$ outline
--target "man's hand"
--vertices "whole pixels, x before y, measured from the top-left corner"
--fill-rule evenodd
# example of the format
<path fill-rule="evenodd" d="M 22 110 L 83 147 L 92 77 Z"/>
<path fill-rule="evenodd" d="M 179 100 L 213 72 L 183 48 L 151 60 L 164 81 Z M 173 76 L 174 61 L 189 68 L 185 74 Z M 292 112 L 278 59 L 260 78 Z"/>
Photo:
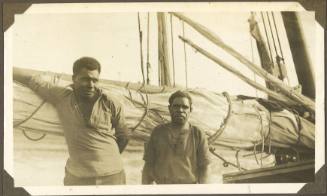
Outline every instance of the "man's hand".
<path fill-rule="evenodd" d="M 142 171 L 142 184 L 153 184 L 154 180 L 153 175 L 153 170 L 151 166 L 146 162 Z"/>
<path fill-rule="evenodd" d="M 199 173 L 198 179 L 198 183 L 201 184 L 208 184 L 209 182 L 209 167 L 208 165 L 204 165 L 206 166 L 201 166 L 203 167 L 199 168 L 198 174 Z"/>
<path fill-rule="evenodd" d="M 121 137 L 117 138 L 117 142 L 116 140 L 120 153 L 122 153 L 126 147 L 128 143 L 129 139 L 125 137 Z"/>

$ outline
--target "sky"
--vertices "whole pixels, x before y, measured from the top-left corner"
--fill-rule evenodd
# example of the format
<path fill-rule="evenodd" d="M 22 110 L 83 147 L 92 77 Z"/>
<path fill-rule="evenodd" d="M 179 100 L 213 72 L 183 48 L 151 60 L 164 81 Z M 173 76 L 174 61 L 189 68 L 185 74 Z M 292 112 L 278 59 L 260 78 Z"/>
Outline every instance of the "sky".
<path fill-rule="evenodd" d="M 120 11 L 109 9 L 105 11 L 93 11 L 89 6 L 83 6 L 78 9 L 67 9 L 72 5 L 67 4 L 63 6 L 47 5 L 38 4 L 31 7 L 24 14 L 15 16 L 15 22 L 12 28 L 13 62 L 14 66 L 40 70 L 71 74 L 73 61 L 83 56 L 90 56 L 98 59 L 102 66 L 101 78 L 105 79 L 134 82 L 142 82 L 140 48 L 137 17 L 137 11 Z M 176 85 L 193 88 L 204 88 L 218 92 L 226 91 L 232 94 L 258 95 L 258 91 L 222 68 L 218 65 L 195 51 L 187 45 L 185 51 L 182 41 L 178 39 L 178 35 L 183 35 L 183 23 L 173 16 L 170 24 L 170 15 L 166 13 L 167 35 L 170 54 L 169 58 L 171 66 L 174 58 Z M 235 12 L 217 11 L 204 12 L 198 11 L 196 12 L 183 12 L 186 16 L 203 25 L 219 36 L 222 40 L 254 63 L 259 65 L 259 59 L 255 41 L 250 35 L 248 20 L 250 16 L 250 11 Z M 262 79 L 255 75 L 244 65 L 202 36 L 189 26 L 184 24 L 185 37 L 204 48 L 234 67 L 250 78 L 264 85 Z M 152 84 L 158 85 L 157 25 L 156 12 L 150 12 L 149 25 L 149 61 L 151 65 L 150 79 Z M 280 13 L 275 12 L 276 21 L 290 80 L 291 87 L 297 85 L 297 80 L 294 70 L 293 63 Z M 141 28 L 143 35 L 143 50 L 144 66 L 146 65 L 147 45 L 147 12 L 143 10 L 140 14 Z M 173 27 L 173 45 L 174 55 L 172 55 L 171 46 L 172 46 L 170 28 Z M 257 17 L 258 25 L 263 28 L 261 18 Z M 185 67 L 187 67 L 188 79 L 186 83 Z M 310 25 L 310 17 L 304 17 L 307 21 Z M 308 28 L 308 33 L 312 32 L 312 28 Z M 184 56 L 186 52 L 186 63 Z"/>

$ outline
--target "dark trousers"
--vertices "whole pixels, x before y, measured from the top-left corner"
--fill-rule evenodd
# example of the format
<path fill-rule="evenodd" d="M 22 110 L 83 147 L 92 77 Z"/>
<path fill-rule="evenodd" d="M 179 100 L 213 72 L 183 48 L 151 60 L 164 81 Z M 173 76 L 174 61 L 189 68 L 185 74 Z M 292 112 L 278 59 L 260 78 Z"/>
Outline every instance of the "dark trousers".
<path fill-rule="evenodd" d="M 88 185 L 122 185 L 126 184 L 126 178 L 124 170 L 122 170 L 122 171 L 116 174 L 105 176 L 93 177 L 89 177 L 85 178 L 77 177 L 71 174 L 67 171 L 65 171 L 64 184 L 65 186 L 69 186 Z"/>

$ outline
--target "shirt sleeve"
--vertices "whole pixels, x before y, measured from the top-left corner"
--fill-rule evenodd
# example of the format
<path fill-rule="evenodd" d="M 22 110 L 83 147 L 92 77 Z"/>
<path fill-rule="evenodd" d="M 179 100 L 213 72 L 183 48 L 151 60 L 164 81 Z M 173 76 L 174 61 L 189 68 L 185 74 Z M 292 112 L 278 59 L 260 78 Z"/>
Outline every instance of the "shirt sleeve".
<path fill-rule="evenodd" d="M 112 119 L 112 124 L 115 129 L 115 136 L 118 138 L 129 138 L 131 134 L 130 131 L 127 126 L 125 122 L 125 116 L 124 109 L 121 104 L 116 102 L 113 107 L 115 112 L 114 111 L 114 115 Z"/>
<path fill-rule="evenodd" d="M 46 80 L 44 75 L 40 74 L 41 75 L 36 75 L 31 78 L 28 84 L 29 87 L 44 100 L 53 104 L 55 104 L 62 98 L 60 98 L 63 94 L 65 91 L 65 87 L 58 86 L 53 83 Z"/>
<path fill-rule="evenodd" d="M 155 128 L 151 134 L 149 141 L 146 143 L 145 144 L 144 154 L 143 159 L 145 162 L 149 164 L 149 166 L 153 166 L 155 162 L 155 145 L 156 141 L 155 140 L 156 130 Z"/>
<path fill-rule="evenodd" d="M 207 165 L 210 164 L 210 153 L 209 149 L 208 140 L 204 132 L 200 130 L 198 130 L 199 142 L 197 152 L 198 167 L 202 167 Z"/>

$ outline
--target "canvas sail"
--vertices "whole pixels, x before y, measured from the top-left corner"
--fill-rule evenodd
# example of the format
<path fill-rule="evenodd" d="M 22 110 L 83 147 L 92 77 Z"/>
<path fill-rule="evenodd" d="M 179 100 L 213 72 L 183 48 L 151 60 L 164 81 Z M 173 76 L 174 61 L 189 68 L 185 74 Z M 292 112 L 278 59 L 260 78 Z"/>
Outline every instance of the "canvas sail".
<path fill-rule="evenodd" d="M 213 145 L 244 149 L 249 149 L 256 145 L 262 144 L 280 147 L 302 146 L 310 149 L 314 149 L 315 125 L 299 116 L 285 109 L 278 111 L 270 111 L 254 99 L 245 100 L 239 99 L 234 96 L 229 96 L 225 94 L 208 91 L 204 89 L 187 89 L 193 99 L 194 108 L 189 121 L 206 132 Z M 119 99 L 124 107 L 126 118 L 126 122 L 128 126 L 133 132 L 133 139 L 140 141 L 147 141 L 154 127 L 170 120 L 168 109 L 168 99 L 171 93 L 177 90 L 177 88 L 163 88 L 157 87 L 147 88 L 140 85 L 129 85 L 129 83 L 121 84 L 111 82 L 106 80 L 101 80 L 100 85 L 106 92 L 115 96 Z M 18 125 L 25 129 L 39 132 L 59 135 L 63 135 L 62 127 L 54 107 L 48 103 L 44 103 L 37 111 L 37 109 L 43 101 L 31 89 L 14 82 L 14 125 Z M 53 81 L 58 75 L 48 73 L 43 75 L 44 80 Z M 58 85 L 66 86 L 70 84 L 70 80 L 60 79 Z"/>

